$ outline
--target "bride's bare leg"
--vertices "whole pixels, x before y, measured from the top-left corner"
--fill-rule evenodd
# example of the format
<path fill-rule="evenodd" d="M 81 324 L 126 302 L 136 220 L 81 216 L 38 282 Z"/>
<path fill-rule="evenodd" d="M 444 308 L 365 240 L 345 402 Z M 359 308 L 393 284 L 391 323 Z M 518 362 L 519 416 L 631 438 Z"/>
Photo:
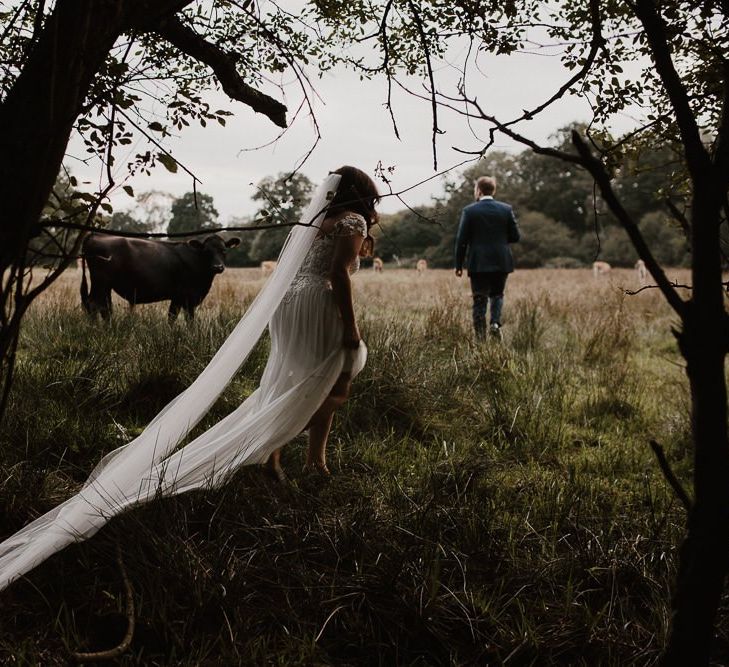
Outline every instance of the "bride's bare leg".
<path fill-rule="evenodd" d="M 326 470 L 326 447 L 334 413 L 348 398 L 351 384 L 351 375 L 347 373 L 341 373 L 330 394 L 312 417 L 309 423 L 309 445 L 305 464 Z"/>
<path fill-rule="evenodd" d="M 326 446 L 333 419 L 334 409 L 325 410 L 323 405 L 312 418 L 309 429 L 309 446 L 307 452 L 306 465 L 324 469 L 326 465 Z"/>
<path fill-rule="evenodd" d="M 279 481 L 283 483 L 287 481 L 285 473 L 280 464 L 281 452 L 281 448 L 278 448 L 271 453 L 266 464 L 266 466 L 274 477 Z"/>

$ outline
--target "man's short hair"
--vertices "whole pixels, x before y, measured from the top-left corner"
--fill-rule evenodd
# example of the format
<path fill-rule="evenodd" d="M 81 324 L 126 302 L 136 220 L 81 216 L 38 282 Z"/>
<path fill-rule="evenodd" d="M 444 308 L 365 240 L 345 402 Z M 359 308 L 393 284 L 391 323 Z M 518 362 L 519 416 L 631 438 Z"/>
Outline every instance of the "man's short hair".
<path fill-rule="evenodd" d="M 481 176 L 476 181 L 476 186 L 483 197 L 484 196 L 491 196 L 495 193 L 496 189 L 496 182 L 495 178 L 487 176 Z"/>

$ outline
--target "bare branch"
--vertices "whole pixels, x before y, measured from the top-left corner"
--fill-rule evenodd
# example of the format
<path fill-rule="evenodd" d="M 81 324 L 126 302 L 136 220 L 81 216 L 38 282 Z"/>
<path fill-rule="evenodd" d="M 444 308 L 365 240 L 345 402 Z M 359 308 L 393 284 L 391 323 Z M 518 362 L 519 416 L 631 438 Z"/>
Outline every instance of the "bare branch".
<path fill-rule="evenodd" d="M 122 557 L 121 549 L 117 542 L 116 549 L 116 558 L 122 578 L 124 587 L 126 603 L 127 630 L 121 642 L 115 647 L 111 649 L 95 652 L 73 652 L 72 657 L 77 661 L 82 663 L 111 660 L 119 657 L 129 649 L 133 638 L 135 627 L 135 607 L 132 587 Z"/>
<path fill-rule="evenodd" d="M 519 123 L 523 120 L 530 120 L 549 106 L 560 99 L 579 81 L 587 75 L 595 60 L 600 49 L 604 46 L 606 41 L 601 32 L 602 25 L 599 10 L 599 0 L 590 0 L 589 4 L 590 8 L 591 19 L 592 37 L 588 54 L 583 64 L 576 73 L 551 96 L 548 100 L 536 107 L 530 110 L 525 110 L 521 116 L 504 124 L 504 126 L 508 126 Z"/>
<path fill-rule="evenodd" d="M 233 58 L 217 46 L 205 40 L 193 30 L 181 22 L 179 18 L 175 16 L 161 20 L 150 29 L 193 58 L 210 66 L 228 96 L 249 106 L 256 112 L 263 114 L 279 127 L 286 127 L 286 106 L 276 100 L 245 83 L 237 70 Z"/>
<path fill-rule="evenodd" d="M 151 232 L 135 232 L 97 227 L 89 224 L 74 223 L 63 220 L 47 219 L 42 223 L 46 226 L 67 229 L 93 232 L 99 234 L 131 238 L 153 239 L 158 238 L 187 238 L 197 236 L 208 235 L 220 232 L 243 232 L 299 226 L 311 227 L 311 222 L 286 222 L 275 224 L 267 224 L 221 227 L 214 227 L 179 233 Z M 258 218 L 261 220 L 266 218 Z"/>
<path fill-rule="evenodd" d="M 429 47 L 421 18 L 416 8 L 411 0 L 408 0 L 408 4 L 415 22 L 425 58 L 426 67 L 430 84 L 430 93 L 433 125 L 432 126 L 432 139 L 433 165 L 434 171 L 437 171 L 437 154 L 436 139 L 437 135 L 443 133 L 438 126 L 438 117 L 437 113 L 438 107 L 436 96 L 435 82 L 433 72 Z"/>
<path fill-rule="evenodd" d="M 384 53 L 382 68 L 387 79 L 387 98 L 386 107 L 390 116 L 396 138 L 400 141 L 400 136 L 399 131 L 392 106 L 392 76 L 389 70 L 390 50 L 387 32 L 387 17 L 392 6 L 393 0 L 388 0 L 383 12 L 379 30 L 381 36 Z"/>
<path fill-rule="evenodd" d="M 312 145 L 306 153 L 299 161 L 285 180 L 290 178 L 303 166 L 315 149 L 321 138 L 321 132 L 307 87 L 318 97 L 317 92 L 311 84 L 306 74 L 296 60 L 289 52 L 286 46 L 275 32 L 271 31 L 259 22 L 258 27 L 262 35 L 271 41 L 276 47 L 281 55 L 291 68 L 296 78 L 303 95 L 306 105 L 309 110 L 309 115 L 316 131 L 316 136 Z M 236 6 L 251 16 L 255 18 L 250 8 L 252 2 L 248 1 L 242 4 L 233 0 L 229 0 Z"/>
<path fill-rule="evenodd" d="M 645 285 L 636 290 L 632 290 L 624 289 L 622 290 L 625 295 L 629 295 L 631 296 L 636 295 L 646 290 L 659 289 L 658 285 L 653 284 L 651 285 Z M 692 289 L 692 285 L 683 284 L 679 283 L 673 280 L 670 284 L 675 288 Z"/>
<path fill-rule="evenodd" d="M 657 459 L 662 472 L 671 487 L 674 491 L 686 510 L 689 511 L 692 509 L 692 503 L 687 493 L 684 489 L 680 482 L 673 472 L 665 456 L 662 446 L 654 440 L 650 440 L 650 445 Z"/>
<path fill-rule="evenodd" d="M 515 140 L 531 148 L 533 152 L 552 157 L 557 158 L 563 161 L 582 165 L 582 159 L 577 155 L 556 149 L 542 146 L 513 130 L 493 116 L 484 112 L 475 99 L 470 102 L 478 111 L 481 118 L 493 124 L 495 128 Z"/>

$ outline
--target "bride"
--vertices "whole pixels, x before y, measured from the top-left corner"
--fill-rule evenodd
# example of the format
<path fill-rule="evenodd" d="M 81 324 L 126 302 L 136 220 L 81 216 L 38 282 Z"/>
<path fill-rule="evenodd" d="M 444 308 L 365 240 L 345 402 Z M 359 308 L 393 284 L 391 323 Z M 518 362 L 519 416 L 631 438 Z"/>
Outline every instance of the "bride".
<path fill-rule="evenodd" d="M 335 171 L 341 178 L 336 194 L 330 203 L 318 234 L 297 275 L 270 323 L 271 353 L 260 386 L 280 391 L 286 384 L 279 381 L 285 372 L 295 387 L 320 372 L 320 367 L 345 352 L 345 362 L 330 392 L 308 422 L 309 440 L 305 469 L 329 475 L 325 451 L 334 412 L 348 397 L 352 379 L 364 365 L 366 352 L 355 319 L 350 278 L 350 273 L 359 269 L 359 257 L 371 254 L 373 242 L 368 230 L 377 220 L 375 205 L 380 200 L 375 184 L 365 173 L 353 167 L 345 166 Z M 280 482 L 286 480 L 280 465 L 280 448 L 271 454 L 268 464 Z"/>
<path fill-rule="evenodd" d="M 305 467 L 327 476 L 326 445 L 334 412 L 348 397 L 351 381 L 363 367 L 367 356 L 355 319 L 349 274 L 358 269 L 359 257 L 371 251 L 370 227 L 378 221 L 375 207 L 380 199 L 374 182 L 361 170 L 347 165 L 331 173 L 314 195 L 299 226 L 292 228 L 273 274 L 206 368 L 190 386 L 168 404 L 136 439 L 104 456 L 78 493 L 0 543 L 0 590 L 67 545 L 91 537 L 115 515 L 160 496 L 168 496 L 196 489 L 220 486 L 239 466 L 266 462 L 281 480 L 280 448 L 300 432 L 309 429 L 309 446 Z M 270 355 L 259 386 L 238 408 L 182 448 L 177 446 L 212 406 L 254 346 L 268 324 L 271 337 Z"/>

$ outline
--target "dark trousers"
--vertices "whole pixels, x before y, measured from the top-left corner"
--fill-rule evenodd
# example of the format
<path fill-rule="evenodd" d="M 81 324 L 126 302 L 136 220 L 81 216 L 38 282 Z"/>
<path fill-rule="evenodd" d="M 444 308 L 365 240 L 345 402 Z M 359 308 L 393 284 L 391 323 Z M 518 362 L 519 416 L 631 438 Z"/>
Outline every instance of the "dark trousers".
<path fill-rule="evenodd" d="M 508 273 L 502 272 L 478 272 L 469 274 L 473 298 L 473 323 L 475 332 L 478 338 L 484 336 L 486 332 L 486 320 L 487 308 L 490 302 L 490 320 L 491 324 L 501 325 L 501 313 L 503 305 L 504 291 Z"/>

